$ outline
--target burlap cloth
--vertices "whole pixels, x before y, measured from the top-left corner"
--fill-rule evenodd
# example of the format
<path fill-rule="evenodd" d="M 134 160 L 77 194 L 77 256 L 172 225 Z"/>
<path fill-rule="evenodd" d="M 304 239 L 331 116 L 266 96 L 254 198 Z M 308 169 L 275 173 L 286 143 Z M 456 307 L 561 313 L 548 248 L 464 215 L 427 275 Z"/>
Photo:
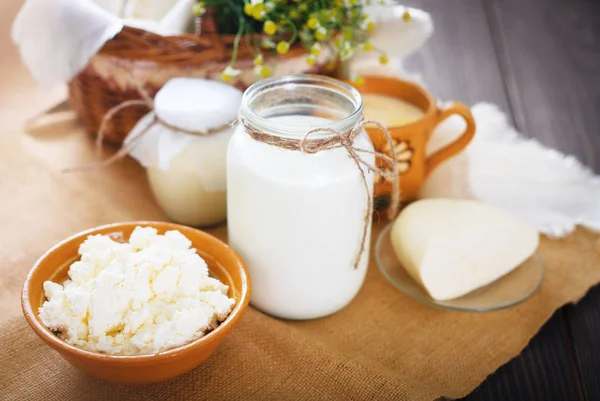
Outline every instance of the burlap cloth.
<path fill-rule="evenodd" d="M 216 353 L 197 369 L 170 382 L 133 387 L 115 385 L 91 379 L 70 366 L 36 336 L 26 323 L 20 309 L 20 290 L 26 274 L 37 258 L 56 242 L 78 231 L 105 223 L 142 219 L 166 219 L 152 199 L 143 169 L 129 159 L 99 172 L 62 174 L 58 170 L 94 161 L 92 141 L 68 115 L 65 120 L 49 121 L 25 134 L 22 120 L 61 98 L 62 91 L 41 92 L 29 78 L 10 50 L 10 58 L 4 58 L 0 66 L 0 227 L 0 399 L 19 400 L 182 399 L 362 399 L 429 400 L 444 396 L 455 398 L 467 394 L 500 366 L 518 354 L 557 308 L 582 297 L 591 286 L 600 281 L 599 235 L 581 229 L 564 240 L 542 240 L 540 252 L 547 266 L 546 278 L 539 292 L 527 302 L 511 309 L 485 314 L 473 314 L 445 311 L 423 305 L 403 295 L 387 283 L 372 260 L 364 287 L 349 307 L 331 317 L 307 322 L 289 322 L 273 319 L 251 308 Z M 207 230 L 222 239 L 226 238 L 225 227 Z M 9 48 L 3 35 L 0 48 Z M 382 226 L 375 225 L 374 238 Z M 1 27 L 5 35 L 8 23 Z"/>

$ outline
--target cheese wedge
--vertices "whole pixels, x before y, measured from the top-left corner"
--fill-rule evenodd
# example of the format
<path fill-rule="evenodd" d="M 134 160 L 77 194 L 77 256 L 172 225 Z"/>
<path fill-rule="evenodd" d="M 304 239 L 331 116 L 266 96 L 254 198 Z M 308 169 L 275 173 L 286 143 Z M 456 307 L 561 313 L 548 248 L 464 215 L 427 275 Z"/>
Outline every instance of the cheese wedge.
<path fill-rule="evenodd" d="M 415 202 L 404 209 L 393 224 L 391 238 L 395 253 L 409 274 L 427 290 L 433 299 L 440 300 L 447 300 L 459 297 L 488 284 L 510 272 L 530 257 L 538 246 L 539 236 L 536 230 L 513 216 L 493 206 L 476 201 L 447 199 L 428 199 Z"/>

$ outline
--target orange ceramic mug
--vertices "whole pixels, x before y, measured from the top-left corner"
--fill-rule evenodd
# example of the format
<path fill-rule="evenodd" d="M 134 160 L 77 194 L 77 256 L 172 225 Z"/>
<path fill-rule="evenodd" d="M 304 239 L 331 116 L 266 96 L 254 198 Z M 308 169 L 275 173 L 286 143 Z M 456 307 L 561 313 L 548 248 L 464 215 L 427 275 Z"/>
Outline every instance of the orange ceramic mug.
<path fill-rule="evenodd" d="M 376 76 L 366 76 L 363 84 L 356 87 L 361 94 L 376 94 L 399 99 L 412 105 L 423 111 L 423 116 L 419 119 L 406 125 L 386 127 L 393 140 L 400 177 L 401 198 L 403 201 L 416 199 L 421 186 L 430 173 L 444 161 L 458 153 L 466 147 L 473 137 L 475 132 L 475 122 L 468 107 L 457 102 L 444 109 L 439 109 L 433 96 L 422 88 L 414 83 L 390 77 Z M 457 139 L 429 156 L 425 156 L 427 144 L 436 126 L 449 117 L 456 114 L 460 116 L 466 121 L 466 129 Z M 385 207 L 393 186 L 389 180 L 377 175 L 375 189 L 376 206 L 380 208 Z M 381 131 L 374 127 L 367 126 L 367 131 L 372 141 L 376 151 L 391 155 L 387 140 Z M 383 169 L 389 169 L 389 165 L 380 159 L 376 164 Z M 365 115 L 369 111 L 365 109 Z"/>

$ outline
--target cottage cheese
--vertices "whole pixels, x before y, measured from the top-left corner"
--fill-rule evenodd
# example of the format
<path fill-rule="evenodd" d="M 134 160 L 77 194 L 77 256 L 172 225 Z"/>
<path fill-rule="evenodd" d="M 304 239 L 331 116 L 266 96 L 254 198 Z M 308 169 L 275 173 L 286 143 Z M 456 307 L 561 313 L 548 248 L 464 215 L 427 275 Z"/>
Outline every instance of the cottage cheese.
<path fill-rule="evenodd" d="M 47 280 L 43 286 L 47 300 L 39 309 L 39 316 L 46 326 L 57 333 L 65 342 L 83 349 L 110 354 L 151 354 L 186 344 L 202 336 L 226 318 L 232 310 L 235 300 L 227 297 L 228 287 L 216 279 L 210 277 L 206 263 L 196 252 L 187 238 L 178 231 L 169 231 L 161 236 L 151 227 L 136 227 L 130 237 L 129 243 L 114 242 L 110 237 L 99 235 L 89 236 L 79 249 L 81 259 L 72 264 L 68 273 L 69 279 L 60 284 Z"/>

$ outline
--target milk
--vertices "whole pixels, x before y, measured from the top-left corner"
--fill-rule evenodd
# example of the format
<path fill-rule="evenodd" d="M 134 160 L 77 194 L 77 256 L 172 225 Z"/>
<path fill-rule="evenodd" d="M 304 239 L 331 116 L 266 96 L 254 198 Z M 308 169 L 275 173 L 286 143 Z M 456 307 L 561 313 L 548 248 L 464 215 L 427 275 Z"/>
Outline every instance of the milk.
<path fill-rule="evenodd" d="M 424 111 L 412 104 L 401 99 L 393 97 L 377 94 L 368 93 L 362 95 L 364 104 L 364 111 L 365 119 L 376 121 L 387 127 L 395 127 L 409 124 L 419 120 L 424 116 Z"/>
<path fill-rule="evenodd" d="M 353 264 L 358 251 L 363 232 L 367 207 L 367 196 L 358 167 L 344 148 L 325 151 L 310 155 L 297 151 L 285 150 L 254 140 L 238 126 L 229 143 L 227 157 L 227 199 L 229 244 L 246 261 L 252 281 L 251 303 L 255 307 L 273 316 L 290 319 L 308 319 L 326 316 L 343 308 L 354 298 L 363 283 L 368 263 L 370 236 L 370 222 L 364 250 L 356 269 Z M 298 139 L 312 129 L 332 122 L 324 118 L 300 115 L 275 116 L 269 120 L 281 127 L 281 135 Z M 372 144 L 364 131 L 355 140 L 354 147 L 372 150 Z M 373 185 L 373 175 L 363 167 L 371 193 Z M 374 155 L 364 154 L 363 159 L 370 164 L 374 164 Z"/>
<path fill-rule="evenodd" d="M 168 216 L 175 222 L 198 227 L 214 225 L 226 221 L 226 152 L 229 139 L 233 132 L 232 128 L 219 133 L 204 137 L 199 136 L 193 137 L 184 149 L 170 160 L 169 169 L 163 169 L 148 165 L 147 174 L 150 186 L 158 203 Z"/>

